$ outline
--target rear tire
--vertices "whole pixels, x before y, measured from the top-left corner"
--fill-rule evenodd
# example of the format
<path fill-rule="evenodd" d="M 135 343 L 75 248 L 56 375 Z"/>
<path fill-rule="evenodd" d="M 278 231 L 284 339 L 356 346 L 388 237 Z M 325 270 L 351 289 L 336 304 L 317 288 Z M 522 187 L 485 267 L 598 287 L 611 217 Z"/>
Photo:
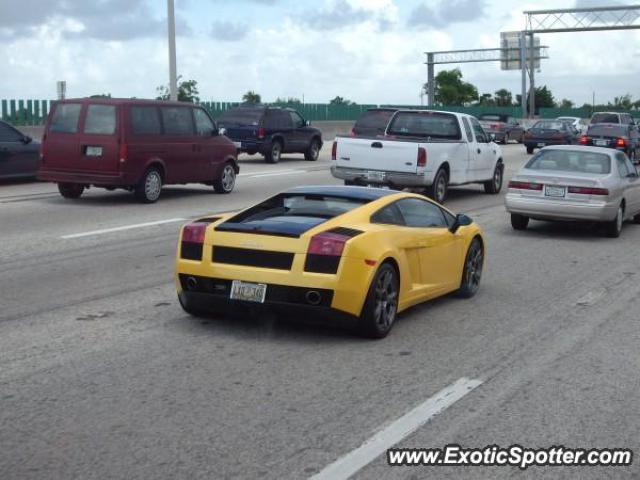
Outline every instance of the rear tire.
<path fill-rule="evenodd" d="M 157 168 L 153 167 L 148 169 L 135 187 L 134 192 L 137 199 L 142 203 L 155 203 L 160 197 L 162 186 L 162 176 Z"/>
<path fill-rule="evenodd" d="M 213 187 L 215 192 L 221 194 L 227 194 L 233 191 L 235 185 L 236 175 L 234 167 L 231 162 L 226 162 L 223 168 L 219 177 L 213 181 Z"/>
<path fill-rule="evenodd" d="M 460 287 L 456 293 L 457 296 L 463 298 L 471 298 L 476 294 L 479 288 L 484 264 L 484 249 L 480 240 L 476 237 L 470 244 L 465 260 Z"/>
<path fill-rule="evenodd" d="M 622 228 L 624 221 L 624 209 L 623 205 L 620 205 L 615 219 L 605 224 L 605 231 L 607 236 L 611 238 L 617 238 L 621 235 Z"/>
<path fill-rule="evenodd" d="M 84 185 L 71 183 L 58 183 L 58 190 L 62 197 L 69 199 L 78 199 L 83 193 L 85 188 Z"/>
<path fill-rule="evenodd" d="M 265 162 L 274 164 L 279 162 L 281 157 L 282 149 L 282 143 L 277 140 L 272 142 L 271 148 L 265 156 Z"/>
<path fill-rule="evenodd" d="M 432 185 L 427 188 L 427 195 L 441 205 L 446 200 L 448 192 L 448 176 L 446 171 L 442 168 L 437 172 Z"/>
<path fill-rule="evenodd" d="M 492 194 L 498 194 L 501 190 L 503 183 L 503 175 L 504 165 L 501 163 L 496 164 L 496 165 L 492 179 L 487 181 L 483 183 L 485 193 Z"/>
<path fill-rule="evenodd" d="M 320 142 L 317 138 L 313 138 L 307 150 L 304 155 L 305 156 L 305 160 L 310 161 L 314 161 L 318 160 L 319 155 L 320 151 Z"/>
<path fill-rule="evenodd" d="M 516 230 L 525 230 L 527 227 L 529 223 L 529 217 L 517 214 L 511 214 L 511 224 L 513 229 Z"/>
<path fill-rule="evenodd" d="M 528 154 L 533 154 L 534 150 L 534 148 L 532 147 L 526 147 L 526 150 Z"/>
<path fill-rule="evenodd" d="M 391 330 L 396 318 L 399 293 L 399 284 L 398 275 L 394 267 L 388 263 L 383 263 L 375 274 L 368 291 L 358 324 L 358 332 L 364 337 L 377 339 L 386 337 Z"/>
<path fill-rule="evenodd" d="M 633 222 L 636 224 L 640 224 L 640 214 L 637 214 L 637 215 L 633 217 Z"/>

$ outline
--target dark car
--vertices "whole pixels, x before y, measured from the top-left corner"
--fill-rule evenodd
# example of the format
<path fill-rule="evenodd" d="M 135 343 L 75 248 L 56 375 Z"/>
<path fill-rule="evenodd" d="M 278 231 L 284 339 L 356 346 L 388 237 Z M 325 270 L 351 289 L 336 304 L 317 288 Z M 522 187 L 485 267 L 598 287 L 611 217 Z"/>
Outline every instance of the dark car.
<path fill-rule="evenodd" d="M 251 154 L 261 153 L 268 163 L 278 163 L 282 153 L 303 153 L 306 160 L 313 161 L 317 160 L 322 146 L 322 136 L 320 130 L 311 126 L 298 112 L 292 109 L 259 105 L 244 105 L 224 112 L 218 119 L 219 126 L 224 129 L 224 134 L 233 141 L 239 151 Z"/>
<path fill-rule="evenodd" d="M 388 124 L 391 118 L 398 109 L 388 108 L 374 108 L 365 110 L 357 120 L 351 132 L 352 136 L 361 137 L 372 137 L 384 135 Z"/>
<path fill-rule="evenodd" d="M 0 121 L 0 179 L 35 178 L 39 167 L 39 155 L 40 143 L 32 140 L 29 136 L 25 135 L 7 123 Z"/>
<path fill-rule="evenodd" d="M 495 136 L 495 140 L 506 144 L 511 140 L 515 140 L 519 143 L 523 143 L 524 129 L 515 118 L 507 114 L 497 113 L 485 113 L 479 115 L 478 118 L 485 132 Z"/>
<path fill-rule="evenodd" d="M 625 152 L 629 158 L 633 163 L 638 163 L 638 148 L 640 148 L 640 141 L 637 129 L 631 124 L 608 123 L 590 124 L 585 135 L 581 136 L 578 144 L 612 148 Z"/>
<path fill-rule="evenodd" d="M 218 134 L 218 127 L 203 108 L 189 103 L 148 100 L 83 98 L 56 102 L 48 117 L 43 139 L 41 167 L 37 178 L 57 183 L 61 195 L 66 198 L 78 198 L 89 185 L 108 189 L 123 188 L 134 192 L 137 198 L 144 203 L 154 202 L 159 198 L 163 184 L 203 183 L 212 186 L 217 193 L 229 193 L 234 189 L 236 175 L 239 171 L 235 146 L 227 137 Z"/>
<path fill-rule="evenodd" d="M 549 145 L 568 145 L 576 143 L 577 131 L 568 123 L 563 121 L 553 120 L 542 120 L 537 122 L 528 130 L 524 133 L 524 142 L 527 153 L 532 154 L 535 148 L 542 148 Z"/>

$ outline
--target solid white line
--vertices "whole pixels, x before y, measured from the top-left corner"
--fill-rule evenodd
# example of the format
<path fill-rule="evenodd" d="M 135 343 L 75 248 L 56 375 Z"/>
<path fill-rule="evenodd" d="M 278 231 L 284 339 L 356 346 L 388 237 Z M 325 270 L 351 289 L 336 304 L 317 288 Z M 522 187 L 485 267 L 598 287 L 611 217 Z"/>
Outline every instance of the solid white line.
<path fill-rule="evenodd" d="M 91 231 L 80 233 L 65 235 L 60 238 L 64 239 L 70 239 L 103 234 L 127 230 L 147 227 L 152 226 L 178 222 L 187 220 L 184 218 L 173 218 L 164 220 L 136 224 L 117 227 L 110 228 Z"/>
<path fill-rule="evenodd" d="M 303 173 L 307 173 L 307 171 L 305 170 L 288 170 L 284 171 L 266 173 L 247 175 L 251 178 L 263 177 L 276 176 L 291 175 Z"/>
<path fill-rule="evenodd" d="M 440 413 L 483 383 L 479 380 L 463 378 L 445 388 L 392 423 L 376 434 L 359 447 L 326 467 L 319 473 L 311 477 L 311 480 L 346 480 L 368 464 L 391 447 L 399 442 L 429 421 L 434 416 Z"/>

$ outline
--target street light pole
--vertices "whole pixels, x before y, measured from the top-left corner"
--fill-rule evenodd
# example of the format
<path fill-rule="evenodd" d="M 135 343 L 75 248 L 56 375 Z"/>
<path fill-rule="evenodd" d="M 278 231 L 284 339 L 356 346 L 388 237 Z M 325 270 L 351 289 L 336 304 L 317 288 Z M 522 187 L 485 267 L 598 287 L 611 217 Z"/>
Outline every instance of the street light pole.
<path fill-rule="evenodd" d="M 174 0 L 167 0 L 168 18 L 168 34 L 169 56 L 169 86 L 170 100 L 175 101 L 177 100 L 177 80 L 176 57 L 175 30 L 175 23 Z"/>

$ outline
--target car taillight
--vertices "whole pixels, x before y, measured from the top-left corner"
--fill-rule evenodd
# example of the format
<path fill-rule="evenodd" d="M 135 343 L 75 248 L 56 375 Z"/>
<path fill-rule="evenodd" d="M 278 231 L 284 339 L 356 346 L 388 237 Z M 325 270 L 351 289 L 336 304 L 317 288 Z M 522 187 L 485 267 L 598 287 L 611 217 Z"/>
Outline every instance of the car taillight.
<path fill-rule="evenodd" d="M 206 230 L 208 223 L 194 222 L 195 223 L 188 224 L 183 227 L 181 242 L 181 258 L 191 260 L 202 260 L 203 247 Z"/>
<path fill-rule="evenodd" d="M 592 195 L 609 196 L 609 189 L 600 188 L 582 187 L 578 187 L 568 186 L 568 192 L 570 193 L 588 195 Z"/>
<path fill-rule="evenodd" d="M 259 127 L 261 128 L 258 128 L 258 138 L 262 138 L 261 139 L 265 137 L 265 129 L 263 127 Z"/>
<path fill-rule="evenodd" d="M 350 239 L 351 235 L 346 235 L 334 233 L 330 232 L 323 232 L 313 236 L 310 241 L 306 257 L 305 266 L 305 271 L 319 273 L 334 274 L 337 272 L 346 241 Z"/>
<path fill-rule="evenodd" d="M 351 135 L 352 136 L 356 136 L 356 132 L 355 128 L 356 127 L 352 128 L 350 133 Z"/>
<path fill-rule="evenodd" d="M 425 148 L 421 147 L 418 148 L 417 159 L 417 166 L 420 167 L 425 167 L 427 162 L 427 154 Z"/>
<path fill-rule="evenodd" d="M 543 185 L 538 183 L 530 182 L 510 181 L 507 188 L 519 189 L 539 191 L 543 190 Z"/>
<path fill-rule="evenodd" d="M 586 135 L 582 135 L 579 140 L 579 144 L 583 145 L 587 145 L 588 143 L 588 137 Z"/>
<path fill-rule="evenodd" d="M 499 123 L 494 123 L 490 125 L 490 128 L 493 129 L 499 129 L 501 128 L 501 124 Z"/>
<path fill-rule="evenodd" d="M 617 138 L 616 143 L 615 142 L 616 147 L 624 147 L 626 146 L 626 142 L 624 138 Z"/>
<path fill-rule="evenodd" d="M 331 159 L 335 161 L 337 157 L 337 141 L 334 140 L 333 145 L 332 143 Z"/>
<path fill-rule="evenodd" d="M 128 144 L 124 142 L 120 144 L 119 151 L 119 159 L 120 163 L 124 163 L 127 161 L 128 155 Z"/>

